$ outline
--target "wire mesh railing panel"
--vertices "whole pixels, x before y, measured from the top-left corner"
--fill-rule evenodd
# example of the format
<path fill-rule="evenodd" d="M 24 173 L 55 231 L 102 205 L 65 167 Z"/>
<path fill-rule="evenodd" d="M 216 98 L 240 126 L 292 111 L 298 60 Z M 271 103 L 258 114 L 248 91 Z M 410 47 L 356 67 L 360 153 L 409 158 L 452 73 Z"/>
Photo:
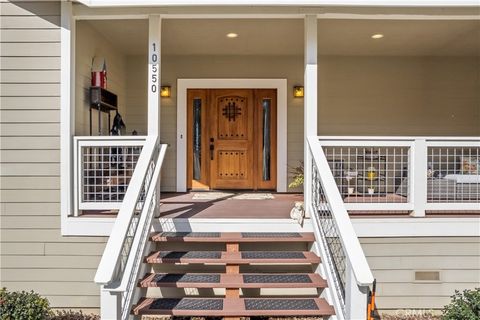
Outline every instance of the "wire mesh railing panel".
<path fill-rule="evenodd" d="M 324 146 L 323 148 L 333 175 L 343 199 L 345 203 L 407 203 L 410 191 L 408 177 L 409 168 L 410 164 L 409 147 L 347 146 Z"/>
<path fill-rule="evenodd" d="M 122 318 L 127 319 L 130 312 L 130 308 L 132 300 L 134 288 L 137 285 L 135 276 L 137 273 L 143 261 L 143 252 L 138 250 L 133 254 L 134 267 L 133 265 L 134 271 L 130 273 L 129 278 L 128 284 L 126 290 L 122 294 L 123 303 Z M 149 204 L 146 213 L 146 221 L 151 221 L 154 215 L 156 207 L 157 195 L 157 190 L 155 190 L 154 194 Z M 150 232 L 151 223 L 145 223 L 139 231 L 135 226 L 136 232 L 141 232 L 141 241 L 143 242 L 140 247 L 144 247 L 146 241 L 148 241 L 148 235 Z"/>
<path fill-rule="evenodd" d="M 427 203 L 476 203 L 480 202 L 480 148 L 476 147 L 436 147 L 428 147 L 427 155 L 428 169 L 426 173 L 427 185 Z"/>
<path fill-rule="evenodd" d="M 153 157 L 149 164 L 145 177 L 143 181 L 140 193 L 135 205 L 135 209 L 134 214 L 131 219 L 128 228 L 127 234 L 124 241 L 122 248 L 119 264 L 118 276 L 123 274 L 129 257 L 131 253 L 133 242 L 135 235 L 138 231 L 140 216 L 142 212 L 145 205 L 146 195 L 150 186 L 152 182 L 153 173 L 155 169 L 155 164 L 157 157 Z M 150 207 L 152 204 L 150 202 Z"/>
<path fill-rule="evenodd" d="M 327 259 L 328 268 L 332 270 L 334 282 L 333 286 L 336 291 L 338 297 L 340 297 L 342 307 L 345 307 L 346 266 L 346 256 L 334 218 L 332 215 L 332 210 L 324 191 L 317 166 L 313 162 L 312 169 L 312 187 L 311 185 L 313 214 L 320 228 L 321 240 L 327 252 Z"/>
<path fill-rule="evenodd" d="M 102 203 L 107 205 L 103 208 L 108 208 L 109 204 L 122 202 L 139 158 L 143 145 L 133 146 L 81 146 L 80 151 L 81 181 L 80 204 L 80 209 L 86 209 L 81 206 L 88 203 Z"/>

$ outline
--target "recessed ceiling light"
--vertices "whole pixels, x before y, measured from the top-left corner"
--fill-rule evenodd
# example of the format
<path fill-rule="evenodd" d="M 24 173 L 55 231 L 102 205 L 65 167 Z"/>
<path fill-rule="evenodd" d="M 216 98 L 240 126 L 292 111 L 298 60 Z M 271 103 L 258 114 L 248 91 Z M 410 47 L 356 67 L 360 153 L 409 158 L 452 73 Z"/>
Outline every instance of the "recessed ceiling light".
<path fill-rule="evenodd" d="M 373 34 L 371 37 L 371 38 L 376 39 L 380 39 L 384 37 L 384 35 L 382 34 Z"/>
<path fill-rule="evenodd" d="M 238 36 L 238 34 L 236 33 L 228 33 L 226 36 L 229 38 L 237 38 Z"/>

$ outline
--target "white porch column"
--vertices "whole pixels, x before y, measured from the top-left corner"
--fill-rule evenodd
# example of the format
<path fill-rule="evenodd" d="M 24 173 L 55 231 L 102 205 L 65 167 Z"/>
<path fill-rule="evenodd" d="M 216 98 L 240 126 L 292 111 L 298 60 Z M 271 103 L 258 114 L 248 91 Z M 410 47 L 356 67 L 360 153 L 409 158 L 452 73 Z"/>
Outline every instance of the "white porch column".
<path fill-rule="evenodd" d="M 149 33 L 148 50 L 149 54 L 148 63 L 148 115 L 148 135 L 160 136 L 160 109 L 161 101 L 160 97 L 161 79 L 161 73 L 160 69 L 161 65 L 161 19 L 160 15 L 149 15 Z"/>
<path fill-rule="evenodd" d="M 149 33 L 148 50 L 149 54 L 148 63 L 148 118 L 147 122 L 148 126 L 148 135 L 157 137 L 158 144 L 160 140 L 161 102 L 160 92 L 161 88 L 161 19 L 160 15 L 149 15 Z M 161 183 L 159 178 L 157 186 L 157 191 L 155 195 L 156 199 L 156 203 L 160 203 L 160 187 Z M 154 217 L 160 217 L 160 210 L 158 204 L 155 209 Z"/>
<path fill-rule="evenodd" d="M 314 136 L 318 135 L 317 130 L 317 89 L 318 91 L 317 82 L 317 19 L 316 15 L 306 15 L 304 22 L 304 33 L 305 37 L 304 44 L 304 64 L 305 68 L 304 73 L 304 178 L 304 195 L 307 213 L 309 215 L 309 206 L 308 205 L 311 201 L 312 158 L 309 149 L 307 139 L 308 136 Z"/>
<path fill-rule="evenodd" d="M 424 138 L 415 139 L 413 147 L 410 152 L 410 170 L 409 175 L 410 193 L 409 195 L 414 205 L 414 209 L 410 216 L 417 217 L 425 217 L 425 213 L 427 201 L 427 172 L 428 168 L 427 149 L 427 144 Z"/>
<path fill-rule="evenodd" d="M 346 267 L 345 271 L 346 275 L 345 284 L 345 297 L 346 319 L 352 319 L 359 320 L 366 319 L 367 307 L 368 287 L 358 287 L 350 262 L 345 258 Z"/>

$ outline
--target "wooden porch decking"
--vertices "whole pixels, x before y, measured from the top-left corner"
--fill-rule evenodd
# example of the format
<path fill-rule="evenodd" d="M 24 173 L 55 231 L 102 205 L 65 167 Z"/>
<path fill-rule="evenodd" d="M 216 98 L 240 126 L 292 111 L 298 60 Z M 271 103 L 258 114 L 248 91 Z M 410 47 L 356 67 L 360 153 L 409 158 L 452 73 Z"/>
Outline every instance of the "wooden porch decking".
<path fill-rule="evenodd" d="M 227 197 L 214 200 L 194 199 L 195 192 L 181 193 L 170 193 L 166 192 L 161 194 L 161 218 L 203 219 L 290 219 L 290 212 L 296 201 L 303 201 L 303 194 L 289 193 L 271 193 L 275 199 L 255 200 L 240 200 Z M 357 211 L 349 211 L 350 218 L 411 218 L 410 212 L 401 210 L 370 211 L 355 210 Z M 446 210 L 444 211 L 426 211 L 426 217 L 446 218 L 457 217 L 480 217 L 480 210 L 470 210 L 456 211 Z M 105 211 L 97 210 L 91 211 L 84 211 L 80 217 L 109 217 L 116 216 L 117 210 L 109 210 Z M 352 199 L 346 198 L 345 203 L 352 202 Z M 361 203 L 363 202 L 358 196 L 355 200 Z M 366 201 L 372 201 L 371 196 L 363 200 Z"/>
<path fill-rule="evenodd" d="M 303 194 L 281 193 L 272 193 L 275 199 L 263 200 L 241 200 L 226 198 L 211 200 L 193 199 L 194 192 L 188 193 L 162 193 L 161 199 L 162 203 L 161 210 L 161 218 L 205 218 L 228 219 L 290 219 L 290 212 L 296 201 L 303 201 Z M 400 218 L 398 217 L 410 218 L 410 211 L 390 210 L 388 211 L 349 211 L 350 218 Z M 447 211 L 442 212 L 434 211 L 427 212 L 426 217 L 476 217 L 480 216 L 480 211 Z"/>
<path fill-rule="evenodd" d="M 161 197 L 162 205 L 160 210 L 162 218 L 205 218 L 234 219 L 290 219 L 290 212 L 296 201 L 303 201 L 303 194 L 272 193 L 274 199 L 258 200 L 243 200 L 233 199 L 230 197 L 214 200 L 194 199 L 195 192 L 189 193 L 162 193 Z"/>

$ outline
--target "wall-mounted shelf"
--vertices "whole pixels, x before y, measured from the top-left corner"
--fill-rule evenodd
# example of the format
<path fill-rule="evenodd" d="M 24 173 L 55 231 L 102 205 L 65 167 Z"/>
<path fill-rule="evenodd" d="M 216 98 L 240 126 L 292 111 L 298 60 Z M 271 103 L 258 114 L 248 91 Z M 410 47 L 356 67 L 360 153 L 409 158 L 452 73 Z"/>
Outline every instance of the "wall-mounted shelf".
<path fill-rule="evenodd" d="M 92 135 L 92 109 L 96 109 L 98 111 L 98 132 L 100 136 L 102 131 L 101 113 L 108 113 L 108 128 L 110 128 L 111 122 L 111 118 L 110 111 L 114 110 L 118 110 L 118 100 L 117 95 L 103 88 L 99 87 L 90 87 L 90 135 Z"/>

